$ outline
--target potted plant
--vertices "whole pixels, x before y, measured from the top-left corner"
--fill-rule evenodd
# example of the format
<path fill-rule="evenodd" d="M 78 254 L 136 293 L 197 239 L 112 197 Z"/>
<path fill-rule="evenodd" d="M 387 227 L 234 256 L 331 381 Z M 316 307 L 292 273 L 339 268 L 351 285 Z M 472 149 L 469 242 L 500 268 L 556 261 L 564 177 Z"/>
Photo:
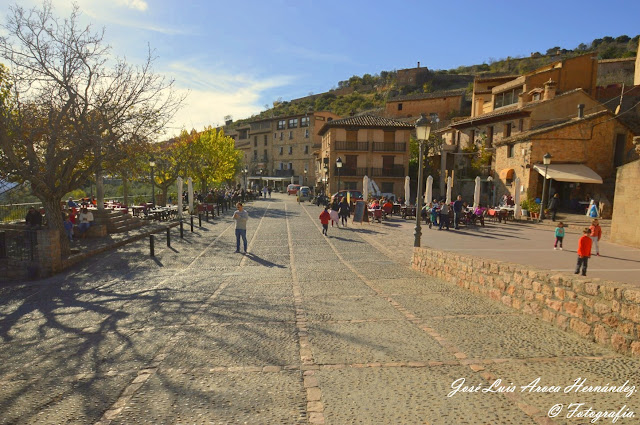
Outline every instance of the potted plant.
<path fill-rule="evenodd" d="M 532 199 L 528 199 L 528 206 L 530 215 L 533 219 L 537 219 L 539 215 L 540 209 L 540 205 L 537 203 Z"/>
<path fill-rule="evenodd" d="M 520 204 L 522 210 L 522 216 L 527 217 L 529 216 L 529 200 L 527 199 L 523 199 Z"/>

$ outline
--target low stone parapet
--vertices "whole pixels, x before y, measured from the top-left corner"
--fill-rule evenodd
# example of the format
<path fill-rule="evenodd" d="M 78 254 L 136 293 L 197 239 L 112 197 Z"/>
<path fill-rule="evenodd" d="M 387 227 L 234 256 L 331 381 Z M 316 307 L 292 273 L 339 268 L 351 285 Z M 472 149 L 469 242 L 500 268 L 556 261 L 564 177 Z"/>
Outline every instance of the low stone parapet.
<path fill-rule="evenodd" d="M 440 251 L 430 248 L 414 248 L 412 267 L 425 274 L 436 277 L 495 300 L 528 314 L 535 316 L 560 328 L 574 333 L 620 352 L 640 357 L 640 288 L 627 284 L 545 271 L 528 266 L 475 257 L 453 252 Z"/>

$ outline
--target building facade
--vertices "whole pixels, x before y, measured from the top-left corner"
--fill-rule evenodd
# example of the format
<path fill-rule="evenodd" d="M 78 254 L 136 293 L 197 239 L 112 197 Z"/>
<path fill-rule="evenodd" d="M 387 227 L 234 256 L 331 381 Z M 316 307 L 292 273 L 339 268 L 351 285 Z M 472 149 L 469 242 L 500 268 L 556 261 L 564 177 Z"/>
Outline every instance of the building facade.
<path fill-rule="evenodd" d="M 385 117 L 396 118 L 418 117 L 423 114 L 430 118 L 432 122 L 436 122 L 436 119 L 441 121 L 452 115 L 462 112 L 466 89 L 443 92 L 428 93 L 413 95 L 399 96 L 388 99 L 385 106 Z"/>
<path fill-rule="evenodd" d="M 319 131 L 322 141 L 321 148 L 316 167 L 317 181 L 327 181 L 327 193 L 333 194 L 339 190 L 363 190 L 363 176 L 368 176 L 376 182 L 382 193 L 389 193 L 400 195 L 404 193 L 404 179 L 408 172 L 410 133 L 415 128 L 412 124 L 388 118 L 370 115 L 364 115 L 335 120 L 326 123 Z M 339 157 L 344 165 L 339 169 L 335 163 Z M 328 169 L 326 175 L 324 171 L 325 164 Z"/>

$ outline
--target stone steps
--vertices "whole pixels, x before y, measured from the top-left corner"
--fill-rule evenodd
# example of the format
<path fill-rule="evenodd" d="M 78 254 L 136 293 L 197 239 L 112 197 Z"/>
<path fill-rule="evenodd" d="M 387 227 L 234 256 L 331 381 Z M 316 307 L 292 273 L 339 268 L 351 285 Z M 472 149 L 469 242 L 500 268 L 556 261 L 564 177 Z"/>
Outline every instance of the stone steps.
<path fill-rule="evenodd" d="M 139 228 L 147 224 L 146 222 L 138 218 L 122 212 L 105 211 L 95 218 L 97 223 L 106 225 L 107 233 L 111 234 L 116 233 L 120 233 Z"/>

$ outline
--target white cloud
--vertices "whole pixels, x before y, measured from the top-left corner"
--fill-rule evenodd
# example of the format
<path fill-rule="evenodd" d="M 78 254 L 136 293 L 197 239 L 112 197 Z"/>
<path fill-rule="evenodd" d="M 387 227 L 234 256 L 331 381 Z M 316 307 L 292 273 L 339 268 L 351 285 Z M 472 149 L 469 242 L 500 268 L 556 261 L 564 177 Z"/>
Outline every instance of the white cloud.
<path fill-rule="evenodd" d="M 118 5 L 128 7 L 128 8 L 144 12 L 148 9 L 148 4 L 143 0 L 117 0 L 116 2 Z"/>
<path fill-rule="evenodd" d="M 207 126 L 223 125 L 224 116 L 231 115 L 236 119 L 246 118 L 263 110 L 264 92 L 271 89 L 288 85 L 294 81 L 296 77 L 284 75 L 261 78 L 243 74 L 230 74 L 226 72 L 203 71 L 199 68 L 188 65 L 188 61 L 169 64 L 170 71 L 164 74 L 177 75 L 176 84 L 180 93 L 189 93 L 184 106 L 177 114 L 167 130 L 170 135 L 178 133 L 182 128 L 201 130 Z"/>

